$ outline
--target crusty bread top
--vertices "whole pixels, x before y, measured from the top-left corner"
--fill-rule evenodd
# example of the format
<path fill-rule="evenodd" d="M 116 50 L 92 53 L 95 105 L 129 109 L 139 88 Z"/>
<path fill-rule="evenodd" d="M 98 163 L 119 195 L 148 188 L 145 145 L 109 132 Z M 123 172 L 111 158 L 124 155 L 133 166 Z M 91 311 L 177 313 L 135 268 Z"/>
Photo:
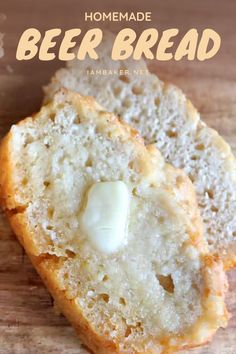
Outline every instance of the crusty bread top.
<path fill-rule="evenodd" d="M 211 252 L 223 258 L 226 268 L 233 266 L 236 262 L 236 162 L 229 146 L 217 133 L 202 122 L 197 111 L 178 88 L 163 83 L 154 75 L 147 73 L 147 64 L 143 61 L 134 62 L 130 60 L 125 61 L 109 61 L 111 46 L 114 40 L 112 34 L 106 33 L 104 43 L 100 48 L 100 60 L 74 61 L 68 62 L 67 68 L 58 70 L 50 83 L 45 89 L 46 101 L 62 86 L 84 94 L 94 96 L 100 104 L 110 111 L 120 115 L 123 119 L 136 128 L 145 139 L 146 143 L 155 143 L 167 161 L 179 168 L 183 168 L 195 185 L 200 209 L 205 228 L 205 236 L 208 242 Z M 119 74 L 119 69 L 128 70 L 128 75 Z M 136 70 L 142 69 L 144 74 L 138 75 Z M 108 74 L 101 73 L 101 69 L 106 69 Z M 95 69 L 100 69 L 100 73 L 96 74 Z M 86 71 L 91 70 L 89 75 Z M 90 74 L 93 68 L 94 73 Z"/>
<path fill-rule="evenodd" d="M 120 121 L 112 114 L 107 113 L 92 99 L 62 90 L 54 97 L 53 101 L 33 117 L 28 118 L 13 127 L 2 143 L 0 151 L 0 180 L 1 202 L 18 237 L 58 303 L 76 328 L 80 328 L 83 339 L 88 346 L 97 353 L 161 353 L 168 348 L 180 348 L 198 345 L 208 340 L 218 327 L 226 325 L 227 317 L 224 301 L 226 282 L 221 263 L 208 254 L 206 245 L 203 240 L 201 222 L 192 185 L 183 173 L 166 164 L 154 146 L 146 148 L 136 131 Z M 88 188 L 96 182 L 121 180 L 127 185 L 131 198 L 127 244 L 115 253 L 105 254 L 93 248 L 81 227 L 79 218 Z"/>

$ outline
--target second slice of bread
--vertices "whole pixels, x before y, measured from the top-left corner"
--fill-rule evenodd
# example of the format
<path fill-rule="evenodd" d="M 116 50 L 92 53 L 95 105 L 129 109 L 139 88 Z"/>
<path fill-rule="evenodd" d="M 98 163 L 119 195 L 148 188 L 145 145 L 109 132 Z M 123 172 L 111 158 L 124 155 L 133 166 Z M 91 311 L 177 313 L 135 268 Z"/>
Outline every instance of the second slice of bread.
<path fill-rule="evenodd" d="M 142 140 L 134 130 L 120 121 L 113 115 L 105 112 L 94 100 L 61 90 L 54 98 L 52 102 L 42 108 L 40 112 L 14 126 L 2 142 L 0 153 L 1 172 L 0 177 L 1 204 L 8 216 L 13 229 L 60 308 L 72 323 L 85 344 L 96 353 L 163 353 L 172 350 L 200 345 L 209 340 L 216 330 L 227 323 L 227 313 L 224 302 L 224 294 L 227 286 L 221 263 L 208 254 L 202 235 L 202 226 L 192 185 L 182 172 L 167 165 L 154 146 L 145 147 Z M 89 188 L 97 183 L 122 181 L 127 187 L 131 200 L 126 244 L 112 253 L 98 251 L 90 242 L 88 236 L 81 226 L 81 215 Z"/>

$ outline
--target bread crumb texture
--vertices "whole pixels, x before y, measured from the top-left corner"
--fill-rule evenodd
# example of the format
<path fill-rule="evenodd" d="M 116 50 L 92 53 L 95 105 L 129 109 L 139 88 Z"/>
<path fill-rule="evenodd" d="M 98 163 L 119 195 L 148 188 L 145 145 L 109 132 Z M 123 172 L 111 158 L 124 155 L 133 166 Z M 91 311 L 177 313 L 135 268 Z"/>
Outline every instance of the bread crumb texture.
<path fill-rule="evenodd" d="M 163 353 L 167 350 L 196 346 L 208 341 L 216 330 L 227 323 L 227 313 L 224 302 L 224 296 L 227 286 L 221 263 L 208 254 L 202 235 L 202 227 L 191 183 L 183 173 L 166 164 L 155 147 L 145 147 L 142 140 L 134 130 L 120 121 L 112 114 L 106 113 L 94 100 L 62 89 L 47 106 L 42 107 L 40 112 L 12 127 L 2 143 L 0 151 L 0 166 L 1 202 L 18 237 L 60 308 L 72 323 L 86 345 L 96 353 Z M 131 198 L 127 240 L 127 244 L 114 253 L 99 252 L 90 243 L 80 224 L 80 214 L 84 206 L 87 191 L 94 183 L 119 180 L 126 184 Z"/>
<path fill-rule="evenodd" d="M 138 71 L 147 72 L 147 64 L 143 61 L 110 61 L 111 44 L 114 39 L 112 34 L 106 33 L 103 44 L 100 48 L 100 55 L 99 60 L 76 61 L 68 62 L 67 67 L 57 71 L 50 84 L 45 88 L 46 100 L 50 99 L 58 88 L 63 87 L 95 97 L 97 101 L 107 109 L 119 115 L 138 130 L 148 144 L 153 143 L 160 150 L 166 161 L 178 168 L 183 168 L 194 184 L 205 229 L 205 235 L 211 252 L 223 258 L 226 269 L 236 264 L 236 162 L 229 146 L 214 130 L 209 128 L 200 118 L 198 113 L 191 103 L 179 89 L 171 85 L 167 85 L 159 80 L 157 76 L 150 73 L 136 75 Z M 97 74 L 91 74 L 91 70 L 95 71 L 107 69 L 107 75 Z M 127 70 L 127 76 L 123 73 Z"/>

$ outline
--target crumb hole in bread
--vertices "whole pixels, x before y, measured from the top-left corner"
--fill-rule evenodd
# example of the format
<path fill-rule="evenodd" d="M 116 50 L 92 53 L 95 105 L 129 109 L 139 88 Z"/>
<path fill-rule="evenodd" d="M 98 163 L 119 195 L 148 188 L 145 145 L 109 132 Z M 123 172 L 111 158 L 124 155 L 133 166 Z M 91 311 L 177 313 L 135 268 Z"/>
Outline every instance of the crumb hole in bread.
<path fill-rule="evenodd" d="M 99 116 L 104 117 L 102 116 L 106 116 L 103 118 L 106 118 L 107 114 L 107 112 L 105 110 L 101 109 L 98 111 Z M 107 122 L 109 122 L 109 119 L 107 119 Z"/>
<path fill-rule="evenodd" d="M 47 237 L 47 244 L 49 247 L 53 247 L 54 245 L 53 240 L 52 242 L 51 238 Z"/>
<path fill-rule="evenodd" d="M 204 144 L 200 143 L 201 144 L 197 144 L 195 147 L 196 149 L 201 151 L 205 149 L 205 148 Z"/>
<path fill-rule="evenodd" d="M 160 97 L 156 97 L 154 101 L 155 105 L 158 106 L 160 105 Z"/>
<path fill-rule="evenodd" d="M 126 83 L 130 83 L 130 78 L 126 75 L 121 75 L 119 76 L 119 80 L 121 80 L 121 81 Z"/>
<path fill-rule="evenodd" d="M 33 142 L 33 137 L 31 135 L 27 134 L 25 138 L 25 143 L 24 141 L 23 147 L 25 147 L 29 144 Z"/>
<path fill-rule="evenodd" d="M 132 325 L 127 325 L 126 321 L 125 320 L 126 326 L 125 337 L 129 337 L 133 332 L 142 332 L 143 330 L 141 323 L 142 322 L 137 322 L 136 324 Z"/>
<path fill-rule="evenodd" d="M 130 161 L 128 165 L 130 169 L 133 169 L 134 167 L 134 161 Z"/>
<path fill-rule="evenodd" d="M 92 309 L 94 306 L 94 302 L 89 302 L 87 306 L 89 308 L 87 309 Z"/>
<path fill-rule="evenodd" d="M 28 178 L 26 177 L 24 177 L 22 181 L 22 185 L 25 186 L 28 184 Z"/>
<path fill-rule="evenodd" d="M 159 224 L 163 224 L 165 220 L 166 219 L 162 216 L 159 216 L 158 218 L 158 222 Z"/>
<path fill-rule="evenodd" d="M 104 275 L 103 279 L 101 280 L 104 282 L 108 281 L 109 279 L 108 275 Z"/>
<path fill-rule="evenodd" d="M 125 108 L 127 108 L 131 107 L 132 103 L 128 98 L 124 100 L 122 104 Z"/>
<path fill-rule="evenodd" d="M 80 117 L 77 115 L 74 121 L 75 124 L 80 124 L 81 120 L 80 122 Z"/>
<path fill-rule="evenodd" d="M 121 305 L 125 306 L 126 304 L 126 302 L 124 298 L 122 297 L 120 297 L 119 302 Z"/>
<path fill-rule="evenodd" d="M 171 138 L 176 138 L 178 134 L 176 134 L 178 133 L 172 130 L 168 130 L 166 133 L 167 136 Z"/>
<path fill-rule="evenodd" d="M 75 258 L 76 255 L 75 252 L 72 251 L 67 249 L 66 252 L 67 257 L 70 258 Z"/>
<path fill-rule="evenodd" d="M 210 199 L 213 199 L 214 198 L 214 194 L 212 190 L 210 189 L 206 189 L 208 190 L 205 190 L 206 195 L 207 194 Z"/>
<path fill-rule="evenodd" d="M 169 293 L 174 293 L 174 285 L 173 280 L 171 276 L 171 275 L 166 276 L 158 274 L 157 277 L 161 286 L 163 287 L 165 291 L 167 291 Z"/>
<path fill-rule="evenodd" d="M 46 180 L 47 181 L 43 181 L 45 182 L 43 183 L 46 188 L 48 188 L 50 186 L 50 182 Z"/>
<path fill-rule="evenodd" d="M 135 116 L 131 118 L 131 120 L 134 124 L 138 124 L 140 119 L 138 118 L 140 117 Z"/>
<path fill-rule="evenodd" d="M 193 304 L 189 304 L 188 307 L 191 312 L 192 310 L 193 312 L 194 308 Z"/>
<path fill-rule="evenodd" d="M 183 176 L 177 176 L 176 181 L 177 188 L 178 186 L 179 188 L 181 184 L 184 183 L 184 179 Z"/>
<path fill-rule="evenodd" d="M 199 289 L 199 288 L 196 283 L 193 283 L 192 286 L 192 288 L 198 291 Z"/>
<path fill-rule="evenodd" d="M 105 293 L 101 293 L 103 294 L 99 294 L 98 297 L 99 300 L 103 300 L 104 302 L 108 303 L 110 298 L 109 299 L 109 295 Z"/>
<path fill-rule="evenodd" d="M 132 332 L 131 326 L 129 326 L 127 325 L 125 333 L 125 337 L 129 337 Z"/>
<path fill-rule="evenodd" d="M 136 187 L 132 189 L 132 193 L 134 196 L 138 196 L 138 192 Z"/>
<path fill-rule="evenodd" d="M 54 122 L 56 114 L 55 112 L 50 112 L 49 117 L 50 120 Z"/>
<path fill-rule="evenodd" d="M 136 85 L 132 87 L 132 91 L 134 95 L 140 95 L 144 92 L 143 91 L 142 87 L 138 86 L 137 87 Z"/>
<path fill-rule="evenodd" d="M 115 86 L 117 87 L 114 87 L 113 92 L 115 96 L 119 96 L 122 90 L 123 89 L 119 86 Z"/>
<path fill-rule="evenodd" d="M 89 157 L 85 163 L 85 166 L 88 167 L 92 167 L 93 166 L 93 162 L 91 158 Z"/>
<path fill-rule="evenodd" d="M 49 219 L 52 219 L 54 214 L 54 208 L 50 207 L 49 207 L 47 211 L 47 216 L 48 214 Z"/>
<path fill-rule="evenodd" d="M 192 183 L 196 182 L 195 181 L 195 179 L 193 175 L 191 174 L 188 175 L 188 176 Z"/>
<path fill-rule="evenodd" d="M 46 229 L 50 231 L 53 230 L 53 226 L 49 225 L 47 225 Z"/>
<path fill-rule="evenodd" d="M 216 213 L 217 211 L 218 213 L 219 209 L 213 205 L 212 207 L 211 205 L 211 211 Z"/>
<path fill-rule="evenodd" d="M 108 133 L 108 138 L 111 139 L 112 139 L 113 135 L 113 134 L 110 130 Z M 119 119 L 120 119 L 120 118 L 119 117 Z"/>

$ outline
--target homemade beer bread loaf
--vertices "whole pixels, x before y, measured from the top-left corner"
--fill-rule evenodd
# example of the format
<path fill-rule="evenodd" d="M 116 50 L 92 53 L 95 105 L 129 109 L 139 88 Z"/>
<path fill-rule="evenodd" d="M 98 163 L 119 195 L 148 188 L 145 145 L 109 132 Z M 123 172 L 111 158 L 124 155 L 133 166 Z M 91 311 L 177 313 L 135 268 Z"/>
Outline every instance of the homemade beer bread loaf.
<path fill-rule="evenodd" d="M 58 92 L 49 104 L 41 108 L 40 112 L 13 126 L 2 142 L 0 150 L 0 183 L 1 203 L 17 236 L 58 305 L 73 325 L 83 341 L 94 353 L 110 354 L 115 353 L 165 353 L 169 350 L 198 346 L 209 340 L 218 328 L 227 324 L 227 313 L 224 302 L 224 295 L 227 285 L 221 262 L 209 254 L 202 235 L 202 226 L 192 185 L 188 178 L 180 171 L 166 164 L 154 146 L 146 147 L 137 132 L 98 105 L 93 99 L 63 90 Z"/>
<path fill-rule="evenodd" d="M 50 98 L 61 86 L 88 95 L 94 96 L 98 102 L 108 110 L 120 115 L 123 119 L 137 129 L 144 138 L 147 144 L 154 143 L 167 161 L 176 167 L 184 169 L 194 184 L 205 229 L 204 234 L 207 240 L 211 252 L 223 258 L 226 269 L 236 265 L 236 164 L 235 159 L 228 144 L 219 136 L 217 132 L 207 126 L 200 118 L 199 114 L 181 90 L 171 85 L 167 85 L 159 80 L 157 76 L 150 73 L 145 61 L 111 61 L 111 45 L 114 41 L 113 34 L 106 33 L 102 44 L 97 50 L 99 54 L 99 60 L 86 60 L 82 62 L 77 60 L 67 63 L 67 67 L 57 71 L 49 85 L 45 88 L 46 100 Z"/>

